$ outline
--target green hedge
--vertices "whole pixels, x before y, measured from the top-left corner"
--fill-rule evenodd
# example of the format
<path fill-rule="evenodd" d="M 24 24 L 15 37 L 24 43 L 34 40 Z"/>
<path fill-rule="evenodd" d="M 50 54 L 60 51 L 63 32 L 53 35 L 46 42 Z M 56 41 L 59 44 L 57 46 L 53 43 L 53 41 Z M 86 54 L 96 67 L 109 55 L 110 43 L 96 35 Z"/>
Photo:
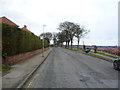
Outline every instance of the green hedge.
<path fill-rule="evenodd" d="M 42 47 L 42 40 L 37 36 L 32 33 L 27 32 L 23 30 L 22 30 L 19 28 L 5 24 L 2 24 L 2 54 L 6 54 L 7 52 L 7 56 L 9 56 L 21 53 L 32 51 L 37 49 L 41 49 Z M 48 43 L 46 39 L 44 42 L 45 47 L 48 47 Z"/>

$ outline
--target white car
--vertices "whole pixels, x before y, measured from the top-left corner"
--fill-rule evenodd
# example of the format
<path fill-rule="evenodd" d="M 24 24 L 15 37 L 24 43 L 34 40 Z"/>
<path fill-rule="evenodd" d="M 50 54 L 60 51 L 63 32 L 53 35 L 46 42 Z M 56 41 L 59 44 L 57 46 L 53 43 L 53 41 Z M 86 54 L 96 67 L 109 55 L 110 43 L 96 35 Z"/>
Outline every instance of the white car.
<path fill-rule="evenodd" d="M 119 58 L 115 60 L 114 59 L 113 66 L 115 70 L 116 70 L 120 69 L 120 58 Z"/>

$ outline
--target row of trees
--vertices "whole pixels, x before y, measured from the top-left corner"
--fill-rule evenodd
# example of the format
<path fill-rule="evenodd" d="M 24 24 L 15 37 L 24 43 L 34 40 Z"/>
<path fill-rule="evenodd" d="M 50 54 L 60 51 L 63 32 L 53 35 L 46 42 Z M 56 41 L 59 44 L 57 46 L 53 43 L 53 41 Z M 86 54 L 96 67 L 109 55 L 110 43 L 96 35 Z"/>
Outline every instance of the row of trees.
<path fill-rule="evenodd" d="M 44 38 L 50 42 L 51 39 L 52 41 L 52 38 L 55 45 L 59 45 L 62 46 L 65 41 L 66 43 L 66 47 L 69 47 L 70 42 L 71 44 L 71 48 L 72 48 L 74 37 L 77 38 L 77 42 L 78 42 L 77 48 L 79 48 L 80 39 L 84 37 L 89 31 L 90 30 L 85 30 L 83 26 L 81 26 L 78 24 L 76 24 L 72 22 L 65 21 L 65 22 L 60 23 L 58 29 L 60 32 L 56 33 L 53 33 L 53 34 L 49 32 L 45 33 L 44 34 Z M 42 34 L 39 36 L 43 36 L 43 32 Z"/>
<path fill-rule="evenodd" d="M 78 42 L 77 48 L 79 48 L 80 39 L 84 37 L 89 31 L 90 30 L 85 30 L 83 26 L 81 26 L 78 24 L 76 24 L 72 22 L 64 21 L 66 22 L 60 23 L 58 30 L 59 28 L 60 32 L 57 34 L 58 38 L 58 43 L 62 45 L 63 45 L 64 42 L 66 42 L 66 47 L 69 47 L 69 43 L 71 42 L 71 48 L 72 48 L 74 36 L 75 37 L 77 38 L 77 42 Z"/>

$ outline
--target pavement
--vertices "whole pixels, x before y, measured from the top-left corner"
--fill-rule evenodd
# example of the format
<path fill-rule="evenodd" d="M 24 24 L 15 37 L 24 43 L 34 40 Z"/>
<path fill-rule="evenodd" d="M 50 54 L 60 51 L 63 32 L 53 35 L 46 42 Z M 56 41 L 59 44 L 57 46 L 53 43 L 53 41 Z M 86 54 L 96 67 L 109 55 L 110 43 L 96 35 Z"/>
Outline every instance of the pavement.
<path fill-rule="evenodd" d="M 113 90 L 114 88 L 118 88 L 118 71 L 113 69 L 112 62 L 109 62 L 102 59 L 96 58 L 93 57 L 88 55 L 73 51 L 67 49 L 59 48 L 56 47 L 55 49 L 54 47 L 52 51 L 45 61 L 41 66 L 34 74 L 30 80 L 25 84 L 24 88 L 113 88 L 111 89 L 107 89 L 109 90 Z"/>
<path fill-rule="evenodd" d="M 113 58 L 108 56 L 97 53 L 91 52 L 88 53 L 92 53 L 99 56 L 103 56 L 102 57 L 110 59 L 114 61 L 114 60 L 118 58 Z M 77 51 L 83 54 L 87 54 L 85 52 Z"/>
<path fill-rule="evenodd" d="M 91 53 L 96 54 L 94 55 L 102 56 L 102 57 L 110 59 L 114 61 L 116 59 L 105 55 L 104 55 L 96 53 L 90 52 Z"/>
<path fill-rule="evenodd" d="M 0 90 L 2 89 L 2 71 L 0 71 Z"/>
<path fill-rule="evenodd" d="M 15 65 L 13 65 L 11 70 L 3 75 L 2 78 L 2 88 L 12 88 L 21 87 L 21 85 L 25 83 L 22 82 L 24 82 L 28 79 L 25 78 L 31 77 L 30 76 L 43 62 L 52 50 L 52 48 L 50 48 L 50 49 L 44 52 L 44 56 L 43 58 L 41 54 L 39 54 L 34 56 L 26 60 L 20 62 Z"/>
<path fill-rule="evenodd" d="M 99 56 L 103 56 L 102 57 L 110 59 L 114 61 L 116 58 L 114 58 L 104 55 L 98 53 L 90 52 L 88 53 L 92 53 Z M 82 52 L 83 54 L 87 54 L 84 52 Z M 81 50 L 80 52 L 81 53 Z"/>

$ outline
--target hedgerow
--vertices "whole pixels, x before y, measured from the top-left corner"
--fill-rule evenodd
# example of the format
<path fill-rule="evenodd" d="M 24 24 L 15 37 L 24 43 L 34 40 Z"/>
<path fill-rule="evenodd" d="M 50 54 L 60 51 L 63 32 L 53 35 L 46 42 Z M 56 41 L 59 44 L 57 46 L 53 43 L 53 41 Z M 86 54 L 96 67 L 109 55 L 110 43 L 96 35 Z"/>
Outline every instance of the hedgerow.
<path fill-rule="evenodd" d="M 32 33 L 28 32 L 25 31 L 20 29 L 20 28 L 13 26 L 8 25 L 6 24 L 2 24 L 1 22 L 2 26 L 2 52 L 3 56 L 4 54 L 8 54 L 6 55 L 9 56 L 17 54 L 31 51 L 39 49 L 43 48 L 42 47 L 42 40 L 37 36 Z M 48 44 L 47 40 L 44 40 L 44 43 L 45 47 L 48 47 Z"/>

